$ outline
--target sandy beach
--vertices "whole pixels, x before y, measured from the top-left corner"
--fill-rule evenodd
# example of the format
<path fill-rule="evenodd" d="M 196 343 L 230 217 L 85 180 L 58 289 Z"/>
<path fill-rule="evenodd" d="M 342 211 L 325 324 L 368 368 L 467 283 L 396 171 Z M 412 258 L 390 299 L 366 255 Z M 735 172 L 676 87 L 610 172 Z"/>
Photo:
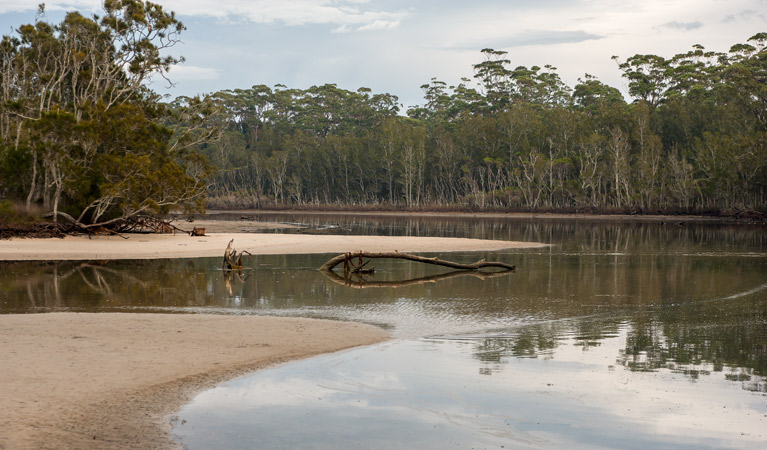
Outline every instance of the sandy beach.
<path fill-rule="evenodd" d="M 219 382 L 280 362 L 387 340 L 387 333 L 378 328 L 362 324 L 320 320 L 246 316 L 233 316 L 99 313 L 93 314 L 53 313 L 49 314 L 0 315 L 0 352 L 3 361 L 0 367 L 0 449 L 138 449 L 178 447 L 170 435 L 169 416 L 190 400 L 194 394 Z"/>
<path fill-rule="evenodd" d="M 170 416 L 199 392 L 215 384 L 276 363 L 378 342 L 388 338 L 386 331 L 362 324 L 291 318 L 165 314 L 52 313 L 48 314 L 0 315 L 0 399 L 0 449 L 115 449 L 178 448 L 170 433 Z M 171 235 L 83 236 L 72 236 L 61 239 L 13 239 L 0 241 L 0 260 L 44 260 L 137 259 L 221 256 L 232 238 L 237 249 L 259 254 L 341 253 L 354 250 L 416 252 L 486 251 L 538 247 L 546 244 L 451 238 L 314 235 L 219 232 L 196 238 L 182 234 Z M 230 231 L 234 225 L 217 223 L 215 230 Z"/>
<path fill-rule="evenodd" d="M 516 248 L 529 248 L 545 246 L 544 244 L 475 239 L 397 236 L 366 236 L 242 233 L 211 233 L 202 237 L 192 237 L 184 234 L 166 235 L 136 234 L 126 235 L 127 239 L 119 236 L 69 236 L 62 239 L 20 239 L 0 240 L 0 260 L 85 260 L 214 257 L 222 256 L 229 241 L 234 238 L 234 247 L 240 251 L 245 250 L 254 255 L 281 254 L 340 253 L 359 250 L 374 252 L 398 251 L 403 252 L 446 252 L 469 251 L 492 251 Z"/>

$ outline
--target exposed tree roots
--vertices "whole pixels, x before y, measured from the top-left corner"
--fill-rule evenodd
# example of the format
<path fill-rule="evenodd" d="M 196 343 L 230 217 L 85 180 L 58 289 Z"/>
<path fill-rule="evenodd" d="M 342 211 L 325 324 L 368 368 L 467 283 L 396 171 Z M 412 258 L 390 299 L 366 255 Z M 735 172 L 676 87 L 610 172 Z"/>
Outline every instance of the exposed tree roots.
<path fill-rule="evenodd" d="M 0 239 L 21 238 L 62 238 L 68 235 L 78 233 L 73 225 L 69 224 L 39 223 L 34 224 L 17 224 L 6 226 L 0 225 Z"/>
<path fill-rule="evenodd" d="M 116 221 L 103 225 L 90 225 L 77 222 L 70 216 L 60 212 L 59 217 L 64 217 L 68 221 L 55 223 L 51 222 L 23 224 L 0 225 L 0 239 L 21 238 L 62 238 L 68 235 L 120 235 L 124 233 L 149 233 L 154 234 L 182 232 L 190 235 L 190 232 L 177 227 L 169 221 L 149 216 L 137 216 Z"/>

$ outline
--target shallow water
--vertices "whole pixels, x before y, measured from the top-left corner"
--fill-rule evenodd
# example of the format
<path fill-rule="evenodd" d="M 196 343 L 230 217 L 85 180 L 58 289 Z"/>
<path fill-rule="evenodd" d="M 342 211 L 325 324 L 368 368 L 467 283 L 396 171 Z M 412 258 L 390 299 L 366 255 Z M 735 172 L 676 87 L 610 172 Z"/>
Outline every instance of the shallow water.
<path fill-rule="evenodd" d="M 303 232 L 432 235 L 539 241 L 556 244 L 546 249 L 440 255 L 468 263 L 482 258 L 516 264 L 518 271 L 484 279 L 468 275 L 444 278 L 444 269 L 398 261 L 375 261 L 376 275 L 344 287 L 315 270 L 332 255 L 258 256 L 251 263 L 255 270 L 226 277 L 217 258 L 180 260 L 36 263 L 0 263 L 0 311 L 7 313 L 59 310 L 94 311 L 205 312 L 228 314 L 267 314 L 334 318 L 378 324 L 390 330 L 397 340 L 377 346 L 291 363 L 236 380 L 201 394 L 179 413 L 173 430 L 187 448 L 564 448 L 767 448 L 767 238 L 764 228 L 700 225 L 426 219 L 323 218 L 295 216 L 284 220 L 305 225 Z M 366 281 L 397 281 L 418 280 L 403 287 L 359 288 Z"/>

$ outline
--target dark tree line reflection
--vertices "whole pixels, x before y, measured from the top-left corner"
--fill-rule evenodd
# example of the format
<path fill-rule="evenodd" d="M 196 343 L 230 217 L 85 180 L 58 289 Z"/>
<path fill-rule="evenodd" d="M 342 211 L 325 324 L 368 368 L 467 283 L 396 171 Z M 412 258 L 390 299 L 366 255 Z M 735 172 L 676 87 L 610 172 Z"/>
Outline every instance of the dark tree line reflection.
<path fill-rule="evenodd" d="M 276 230 L 277 232 L 323 234 L 345 234 L 411 236 L 437 236 L 543 242 L 554 244 L 576 243 L 578 248 L 596 251 L 608 251 L 624 249 L 640 245 L 651 249 L 668 248 L 687 248 L 691 246 L 704 245 L 711 248 L 726 246 L 731 248 L 759 252 L 767 251 L 767 236 L 764 225 L 721 224 L 685 221 L 684 217 L 659 220 L 650 222 L 613 220 L 602 218 L 578 220 L 564 219 L 547 219 L 545 215 L 528 218 L 479 217 L 419 216 L 390 216 L 371 213 L 370 215 L 319 214 L 263 214 L 256 213 L 247 215 L 237 214 L 215 216 L 228 219 L 297 224 L 303 228 Z"/>

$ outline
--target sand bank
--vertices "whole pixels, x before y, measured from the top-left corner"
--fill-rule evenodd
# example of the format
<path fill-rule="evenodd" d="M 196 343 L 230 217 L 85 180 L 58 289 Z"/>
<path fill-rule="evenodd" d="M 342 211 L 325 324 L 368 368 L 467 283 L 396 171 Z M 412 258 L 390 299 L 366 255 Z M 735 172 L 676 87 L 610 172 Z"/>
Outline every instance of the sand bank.
<path fill-rule="evenodd" d="M 0 260 L 76 260 L 137 259 L 200 257 L 221 257 L 228 243 L 233 238 L 236 250 L 245 250 L 255 255 L 281 254 L 340 253 L 358 250 L 374 252 L 397 251 L 406 252 L 492 251 L 510 249 L 540 247 L 546 244 L 490 240 L 455 238 L 393 236 L 365 236 L 241 233 L 212 233 L 203 237 L 192 237 L 184 234 L 168 235 L 126 235 L 127 239 L 117 236 L 71 236 L 61 239 L 13 239 L 0 241 Z"/>
<path fill-rule="evenodd" d="M 109 314 L 54 313 L 50 314 L 0 315 L 0 400 L 0 449 L 137 449 L 177 447 L 170 435 L 169 415 L 176 411 L 196 393 L 217 383 L 274 363 L 381 341 L 388 335 L 378 328 L 361 324 L 305 319 L 241 316 Z"/>

